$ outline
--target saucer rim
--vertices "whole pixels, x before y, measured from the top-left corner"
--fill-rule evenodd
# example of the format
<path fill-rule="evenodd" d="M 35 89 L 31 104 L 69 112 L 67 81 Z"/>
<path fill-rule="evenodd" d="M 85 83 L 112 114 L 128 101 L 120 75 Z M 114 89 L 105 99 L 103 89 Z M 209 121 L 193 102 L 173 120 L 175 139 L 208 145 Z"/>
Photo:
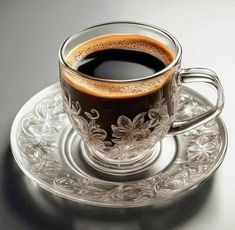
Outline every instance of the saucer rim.
<path fill-rule="evenodd" d="M 222 142 L 220 148 L 221 155 L 219 159 L 215 163 L 213 167 L 208 173 L 208 175 L 204 175 L 198 182 L 187 187 L 182 191 L 176 194 L 172 197 L 162 198 L 155 198 L 153 202 L 153 200 L 137 202 L 127 203 L 110 203 L 87 200 L 82 199 L 78 197 L 73 197 L 66 194 L 46 184 L 39 180 L 26 169 L 19 158 L 17 154 L 19 151 L 16 136 L 18 132 L 17 127 L 29 104 L 35 104 L 44 92 L 48 92 L 52 93 L 52 89 L 54 91 L 58 90 L 60 82 L 57 82 L 41 90 L 26 101 L 17 113 L 15 117 L 11 127 L 10 138 L 10 144 L 13 156 L 20 169 L 22 170 L 24 174 L 41 187 L 51 193 L 58 196 L 78 203 L 96 206 L 114 208 L 132 208 L 141 207 L 149 205 L 157 205 L 158 201 L 165 202 L 177 199 L 192 191 L 198 187 L 208 179 L 211 178 L 218 169 L 222 163 L 225 157 L 228 145 L 228 136 L 227 129 L 223 120 L 220 116 L 216 117 L 215 120 L 219 126 L 219 131 L 223 130 L 223 133 L 219 135 L 222 137 Z M 185 90 L 198 98 L 208 105 L 213 104 L 209 100 L 202 95 L 188 87 L 184 87 Z M 119 182 L 116 184 L 120 184 Z"/>

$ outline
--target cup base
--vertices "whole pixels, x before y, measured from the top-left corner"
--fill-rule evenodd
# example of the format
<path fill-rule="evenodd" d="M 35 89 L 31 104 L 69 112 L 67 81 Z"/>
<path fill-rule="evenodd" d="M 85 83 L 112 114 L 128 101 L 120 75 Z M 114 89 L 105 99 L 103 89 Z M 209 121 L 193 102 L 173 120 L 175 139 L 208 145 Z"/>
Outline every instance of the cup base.
<path fill-rule="evenodd" d="M 141 157 L 134 161 L 126 161 L 124 160 L 121 164 L 119 163 L 107 161 L 106 160 L 99 157 L 96 153 L 89 149 L 83 141 L 81 141 L 80 144 L 80 148 L 82 156 L 86 163 L 95 170 L 101 173 L 119 177 L 128 176 L 141 173 L 149 169 L 157 160 L 161 152 L 161 143 L 157 142 L 155 146 L 152 149 L 145 152 L 140 153 Z"/>
<path fill-rule="evenodd" d="M 160 173 L 168 168 L 176 158 L 177 153 L 176 149 L 179 141 L 176 137 L 167 138 L 169 137 L 164 138 L 161 142 L 157 142 L 150 152 L 144 157 L 136 159 L 130 164 L 125 164 L 120 165 L 116 164 L 110 165 L 110 161 L 100 161 L 98 158 L 98 163 L 91 158 L 92 154 L 84 143 L 81 138 L 73 128 L 70 125 L 67 131 L 66 129 L 60 139 L 61 145 L 62 159 L 69 167 L 75 174 L 85 176 L 89 178 L 98 179 L 103 181 L 116 182 L 124 182 L 140 180 L 148 178 Z M 100 165 L 99 163 L 104 163 L 104 165 Z M 142 156 L 143 152 L 139 154 Z"/>

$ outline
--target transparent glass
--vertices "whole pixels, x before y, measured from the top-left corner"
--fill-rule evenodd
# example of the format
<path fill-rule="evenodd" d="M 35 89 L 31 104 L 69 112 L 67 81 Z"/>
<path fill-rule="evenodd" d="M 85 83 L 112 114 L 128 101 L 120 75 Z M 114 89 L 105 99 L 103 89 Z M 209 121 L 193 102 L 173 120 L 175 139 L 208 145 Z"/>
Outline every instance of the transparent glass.
<path fill-rule="evenodd" d="M 64 106 L 72 125 L 81 137 L 82 141 L 80 147 L 84 158 L 91 166 L 100 171 L 112 175 L 127 175 L 137 173 L 143 171 L 151 165 L 157 158 L 159 151 L 159 145 L 156 144 L 168 134 L 175 134 L 190 130 L 210 120 L 219 114 L 223 107 L 223 90 L 216 74 L 210 70 L 197 68 L 191 69 L 180 69 L 182 51 L 179 42 L 171 35 L 167 32 L 157 27 L 131 22 L 112 22 L 104 24 L 93 26 L 78 32 L 69 37 L 62 45 L 59 53 L 60 63 L 60 77 Z M 96 78 L 77 71 L 69 64 L 68 57 L 72 50 L 90 40 L 99 37 L 113 34 L 136 35 L 145 36 L 161 43 L 171 51 L 173 58 L 171 62 L 162 70 L 151 76 L 146 76 L 136 79 L 117 80 Z M 175 121 L 175 115 L 177 111 L 179 91 L 182 83 L 193 82 L 196 81 L 212 84 L 217 90 L 218 94 L 217 104 L 211 110 L 187 120 L 179 121 Z"/>

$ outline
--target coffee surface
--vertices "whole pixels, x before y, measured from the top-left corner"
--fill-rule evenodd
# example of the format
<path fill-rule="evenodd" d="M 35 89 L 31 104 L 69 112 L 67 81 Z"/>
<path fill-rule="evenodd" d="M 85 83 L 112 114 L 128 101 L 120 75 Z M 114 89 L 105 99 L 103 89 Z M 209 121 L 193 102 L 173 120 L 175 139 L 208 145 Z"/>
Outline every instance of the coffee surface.
<path fill-rule="evenodd" d="M 83 93 L 99 97 L 110 98 L 132 98 L 150 94 L 162 88 L 167 82 L 171 80 L 173 76 L 171 71 L 166 72 L 155 78 L 148 78 L 148 76 L 153 75 L 163 69 L 172 62 L 176 54 L 163 44 L 155 39 L 143 35 L 127 34 L 112 34 L 97 37 L 82 43 L 75 47 L 66 55 L 65 60 L 67 64 L 73 71 L 68 70 L 65 69 L 62 74 L 62 80 L 66 81 L 70 86 Z M 109 82 L 104 80 L 109 80 Z"/>
<path fill-rule="evenodd" d="M 165 64 L 159 59 L 155 56 L 141 51 L 136 50 L 120 49 L 115 49 L 111 48 L 113 49 L 108 49 L 97 51 L 86 56 L 82 60 L 78 61 L 76 68 L 79 72 L 83 73 L 90 76 L 103 79 L 117 80 L 137 79 L 152 75 L 160 71 L 165 68 Z"/>

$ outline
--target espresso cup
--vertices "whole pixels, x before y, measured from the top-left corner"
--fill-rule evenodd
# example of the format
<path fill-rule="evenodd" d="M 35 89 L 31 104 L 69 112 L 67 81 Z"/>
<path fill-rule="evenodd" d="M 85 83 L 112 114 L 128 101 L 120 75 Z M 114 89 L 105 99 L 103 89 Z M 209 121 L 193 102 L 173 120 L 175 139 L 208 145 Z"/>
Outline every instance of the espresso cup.
<path fill-rule="evenodd" d="M 81 138 L 80 146 L 83 156 L 87 163 L 97 170 L 112 175 L 129 175 L 144 170 L 152 164 L 156 158 L 156 149 L 157 143 L 168 134 L 174 135 L 193 129 L 214 118 L 223 110 L 223 90 L 217 75 L 209 69 L 197 68 L 181 69 L 182 50 L 180 44 L 171 34 L 160 28 L 148 25 L 132 22 L 111 22 L 90 27 L 73 34 L 62 45 L 59 53 L 60 69 L 60 78 L 64 107 L 73 127 Z M 199 82 L 206 83 L 215 87 L 217 91 L 217 102 L 215 106 L 205 113 L 186 120 L 175 120 L 180 88 L 184 83 Z M 117 55 L 121 60 L 119 69 L 113 64 Z M 122 60 L 126 54 L 127 63 Z M 130 64 L 132 60 L 137 60 L 135 64 Z M 149 74 L 141 74 L 150 71 Z"/>

